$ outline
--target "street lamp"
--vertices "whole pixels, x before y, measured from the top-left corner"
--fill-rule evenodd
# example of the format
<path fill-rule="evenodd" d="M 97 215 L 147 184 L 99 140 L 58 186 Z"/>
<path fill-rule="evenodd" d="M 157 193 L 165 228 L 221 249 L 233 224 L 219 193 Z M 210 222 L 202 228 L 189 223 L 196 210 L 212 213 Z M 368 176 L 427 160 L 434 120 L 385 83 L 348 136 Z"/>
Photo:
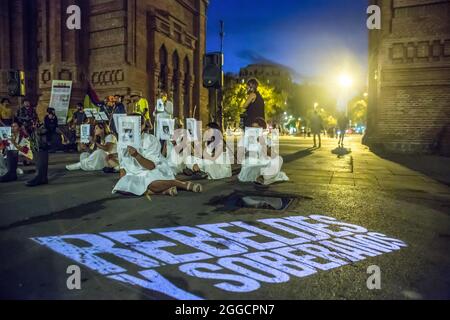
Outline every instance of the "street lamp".
<path fill-rule="evenodd" d="M 353 85 L 353 80 L 351 76 L 345 73 L 341 73 L 338 79 L 338 82 L 341 87 L 345 93 L 349 93 L 348 92 Z M 345 104 L 346 111 L 346 115 L 348 118 L 349 113 L 348 106 L 348 102 L 347 100 Z"/>
<path fill-rule="evenodd" d="M 342 88 L 347 89 L 351 87 L 352 87 L 353 83 L 353 79 L 347 74 L 344 73 L 339 76 L 339 83 Z"/>

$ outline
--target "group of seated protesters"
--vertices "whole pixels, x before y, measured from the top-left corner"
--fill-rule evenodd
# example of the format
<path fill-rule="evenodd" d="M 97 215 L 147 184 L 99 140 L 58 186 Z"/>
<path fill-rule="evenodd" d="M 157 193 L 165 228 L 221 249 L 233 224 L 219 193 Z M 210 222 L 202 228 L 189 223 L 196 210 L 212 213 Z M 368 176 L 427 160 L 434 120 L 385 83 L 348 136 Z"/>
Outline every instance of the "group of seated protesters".
<path fill-rule="evenodd" d="M 195 176 L 211 180 L 218 180 L 232 177 L 232 170 L 231 165 L 234 154 L 223 140 L 220 128 L 216 123 L 208 123 L 207 128 L 210 133 L 203 147 L 208 151 L 197 154 L 191 151 L 188 155 L 175 147 L 183 137 L 176 138 L 172 141 L 165 141 L 163 146 L 158 138 L 150 133 L 145 117 L 138 114 L 131 115 L 141 117 L 141 145 L 139 149 L 131 146 L 120 149 L 115 134 L 109 131 L 109 126 L 105 123 L 95 123 L 93 134 L 89 144 L 84 144 L 81 149 L 80 161 L 74 164 L 67 165 L 67 170 L 102 171 L 106 173 L 119 173 L 120 178 L 111 192 L 138 196 L 159 194 L 163 195 L 176 196 L 179 190 L 201 193 L 203 189 L 201 184 L 189 181 L 185 182 L 176 179 L 177 175 L 182 173 L 189 176 Z M 242 182 L 252 182 L 266 185 L 276 182 L 290 180 L 281 170 L 283 159 L 271 149 L 270 141 L 259 148 L 253 159 L 246 156 L 237 179 Z M 257 119 L 253 126 L 266 129 L 267 125 L 263 119 Z M 218 136 L 223 143 L 215 143 Z M 213 134 L 214 131 L 220 135 Z"/>

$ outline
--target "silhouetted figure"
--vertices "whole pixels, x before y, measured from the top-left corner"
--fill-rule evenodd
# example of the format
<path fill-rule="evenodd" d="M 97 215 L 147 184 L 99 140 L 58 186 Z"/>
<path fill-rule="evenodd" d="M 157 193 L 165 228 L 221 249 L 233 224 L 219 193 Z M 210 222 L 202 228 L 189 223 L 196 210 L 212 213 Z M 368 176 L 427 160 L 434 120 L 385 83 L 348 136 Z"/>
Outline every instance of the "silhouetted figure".
<path fill-rule="evenodd" d="M 319 148 L 321 148 L 321 132 L 323 129 L 323 121 L 316 109 L 311 119 L 311 132 L 313 135 L 314 143 L 314 147 L 317 147 L 317 143 L 316 138 L 318 135 L 319 144 Z"/>
<path fill-rule="evenodd" d="M 342 113 L 338 119 L 339 138 L 338 146 L 342 148 L 344 147 L 344 140 L 346 132 L 348 128 L 349 120 L 347 116 L 343 113 Z"/>

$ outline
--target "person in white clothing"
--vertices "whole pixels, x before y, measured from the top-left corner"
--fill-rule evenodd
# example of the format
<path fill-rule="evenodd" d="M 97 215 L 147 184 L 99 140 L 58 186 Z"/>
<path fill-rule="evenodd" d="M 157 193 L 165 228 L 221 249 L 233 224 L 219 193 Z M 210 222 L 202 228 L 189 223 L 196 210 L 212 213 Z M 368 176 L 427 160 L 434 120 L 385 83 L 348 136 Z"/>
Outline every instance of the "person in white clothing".
<path fill-rule="evenodd" d="M 209 123 L 207 126 L 207 130 L 206 134 L 210 134 L 211 139 L 205 143 L 206 153 L 207 157 L 199 158 L 200 157 L 191 156 L 186 159 L 186 167 L 192 171 L 195 176 L 201 173 L 205 173 L 209 180 L 218 180 L 232 177 L 231 160 L 227 158 L 227 154 L 223 150 L 223 145 L 220 141 L 224 142 L 220 127 L 215 123 Z"/>
<path fill-rule="evenodd" d="M 106 167 L 112 166 L 109 160 L 113 158 L 109 155 L 113 155 L 117 153 L 117 140 L 115 136 L 111 133 L 107 124 L 99 123 L 95 126 L 94 138 L 90 148 L 95 150 L 91 153 L 87 152 L 83 152 L 80 156 L 80 162 L 70 165 L 66 166 L 67 170 L 72 171 L 78 170 L 89 171 L 98 171 L 102 170 Z"/>
<path fill-rule="evenodd" d="M 260 141 L 259 149 L 255 157 L 250 154 L 250 156 L 244 159 L 238 179 L 241 182 L 252 182 L 263 185 L 269 185 L 276 182 L 289 181 L 289 179 L 285 173 L 281 171 L 283 160 L 272 147 L 272 140 L 261 138 L 268 141 Z M 253 127 L 265 129 L 267 128 L 267 123 L 261 118 L 257 118 L 255 124 L 254 122 Z"/>
<path fill-rule="evenodd" d="M 120 173 L 121 178 L 115 186 L 112 192 L 125 194 L 141 196 L 145 194 L 149 195 L 158 194 L 174 196 L 178 195 L 178 189 L 199 193 L 203 191 L 202 185 L 190 182 L 184 182 L 176 180 L 173 172 L 166 158 L 161 155 L 161 145 L 157 138 L 153 135 L 145 133 L 145 122 L 143 118 L 141 127 L 142 131 L 141 146 L 139 149 L 129 146 L 119 151 Z"/>

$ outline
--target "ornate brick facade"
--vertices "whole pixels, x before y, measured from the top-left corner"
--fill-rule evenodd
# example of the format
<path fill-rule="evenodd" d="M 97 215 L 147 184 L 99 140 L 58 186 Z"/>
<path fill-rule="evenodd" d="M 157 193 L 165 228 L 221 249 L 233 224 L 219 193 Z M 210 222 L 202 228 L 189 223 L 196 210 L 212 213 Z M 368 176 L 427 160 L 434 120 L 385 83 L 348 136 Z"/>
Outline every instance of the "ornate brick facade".
<path fill-rule="evenodd" d="M 151 104 L 155 104 L 157 91 L 161 89 L 173 93 L 176 116 L 183 117 L 191 116 L 196 105 L 196 116 L 207 122 L 208 117 L 207 102 L 207 91 L 201 86 L 202 60 L 206 45 L 206 15 L 208 0 L 15 0 L 0 0 L 0 69 L 1 73 L 0 96 L 6 96 L 7 92 L 5 71 L 11 69 L 25 70 L 27 77 L 27 96 L 43 105 L 49 104 L 52 79 L 65 79 L 73 81 L 73 92 L 72 103 L 81 101 L 85 93 L 88 80 L 92 83 L 100 97 L 116 93 L 126 95 L 134 91 L 141 91 Z M 66 26 L 66 8 L 73 4 L 78 5 L 81 9 L 82 22 L 80 30 L 69 30 Z"/>
<path fill-rule="evenodd" d="M 366 140 L 369 145 L 382 145 L 389 150 L 407 152 L 431 152 L 438 148 L 445 149 L 450 145 L 450 0 L 370 0 L 371 4 L 379 5 L 382 10 L 382 29 L 370 31 L 369 84 L 369 100 L 368 129 Z"/>

